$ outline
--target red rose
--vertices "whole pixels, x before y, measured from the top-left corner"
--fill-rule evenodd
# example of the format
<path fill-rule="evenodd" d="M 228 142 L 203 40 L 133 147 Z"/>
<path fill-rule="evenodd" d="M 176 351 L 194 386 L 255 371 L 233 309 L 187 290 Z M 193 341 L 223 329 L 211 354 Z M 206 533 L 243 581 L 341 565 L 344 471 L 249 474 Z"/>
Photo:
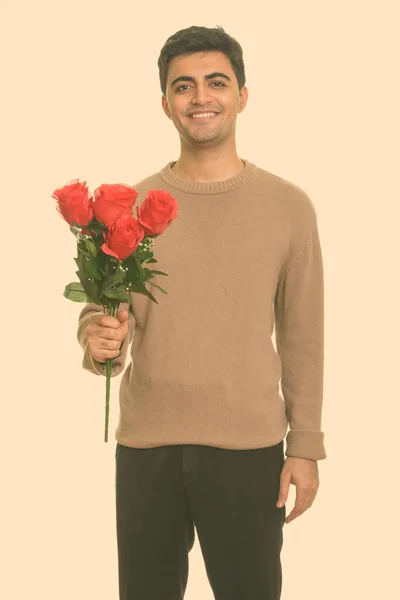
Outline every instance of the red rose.
<path fill-rule="evenodd" d="M 138 193 L 130 186 L 122 184 L 103 184 L 94 190 L 94 196 L 95 200 L 93 204 L 94 215 L 96 219 L 108 227 L 123 215 L 128 215 L 132 216 L 132 209 L 138 195 Z"/>
<path fill-rule="evenodd" d="M 92 197 L 89 197 L 89 191 L 85 182 L 79 182 L 78 178 L 61 188 L 57 188 L 51 196 L 57 200 L 57 204 L 56 208 L 62 217 L 66 221 L 71 225 L 86 225 L 93 219 L 93 202 Z"/>
<path fill-rule="evenodd" d="M 132 254 L 137 248 L 144 237 L 144 233 L 143 229 L 136 218 L 131 215 L 122 215 L 119 219 L 110 225 L 107 236 L 103 231 L 103 235 L 106 241 L 101 247 L 104 253 L 115 257 L 120 261 L 122 261 Z"/>
<path fill-rule="evenodd" d="M 138 219 L 146 235 L 160 235 L 177 216 L 178 203 L 166 190 L 152 190 L 147 193 L 141 206 L 136 207 Z"/>

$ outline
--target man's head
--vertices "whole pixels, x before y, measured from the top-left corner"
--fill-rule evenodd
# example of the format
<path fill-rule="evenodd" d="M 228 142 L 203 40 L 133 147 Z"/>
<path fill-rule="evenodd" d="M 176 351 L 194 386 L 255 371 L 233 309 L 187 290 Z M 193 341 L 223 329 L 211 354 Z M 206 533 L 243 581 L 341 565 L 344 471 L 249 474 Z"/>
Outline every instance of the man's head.
<path fill-rule="evenodd" d="M 183 140 L 188 143 L 215 142 L 219 143 L 230 136 L 234 136 L 237 114 L 243 110 L 247 101 L 247 89 L 245 85 L 245 72 L 241 45 L 219 27 L 214 29 L 197 26 L 193 26 L 180 31 L 169 37 L 161 51 L 158 62 L 161 89 L 163 93 L 162 104 L 165 113 L 173 121 Z M 209 119 L 191 116 L 197 111 L 203 112 L 209 110 L 219 114 Z"/>
<path fill-rule="evenodd" d="M 239 91 L 245 84 L 245 69 L 243 59 L 243 52 L 239 43 L 225 32 L 222 27 L 210 28 L 199 26 L 192 26 L 188 28 L 180 30 L 168 38 L 160 52 L 158 63 L 160 84 L 163 95 L 166 96 L 166 92 L 169 64 L 172 59 L 177 56 L 198 52 L 207 52 L 214 51 L 223 52 L 228 58 L 235 74 Z"/>

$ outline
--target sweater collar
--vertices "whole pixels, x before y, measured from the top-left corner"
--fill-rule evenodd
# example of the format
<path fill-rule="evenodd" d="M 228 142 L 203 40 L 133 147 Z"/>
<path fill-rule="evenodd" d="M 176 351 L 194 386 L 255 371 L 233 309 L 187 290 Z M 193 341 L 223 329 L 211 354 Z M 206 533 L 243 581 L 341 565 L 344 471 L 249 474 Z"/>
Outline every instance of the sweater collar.
<path fill-rule="evenodd" d="M 218 194 L 230 191 L 242 186 L 250 181 L 257 169 L 257 166 L 246 159 L 241 159 L 244 163 L 245 167 L 240 173 L 228 179 L 214 182 L 199 182 L 184 179 L 178 176 L 173 172 L 172 168 L 177 161 L 168 162 L 166 166 L 159 173 L 162 180 L 167 183 L 172 187 L 188 193 L 208 195 L 213 194 Z"/>

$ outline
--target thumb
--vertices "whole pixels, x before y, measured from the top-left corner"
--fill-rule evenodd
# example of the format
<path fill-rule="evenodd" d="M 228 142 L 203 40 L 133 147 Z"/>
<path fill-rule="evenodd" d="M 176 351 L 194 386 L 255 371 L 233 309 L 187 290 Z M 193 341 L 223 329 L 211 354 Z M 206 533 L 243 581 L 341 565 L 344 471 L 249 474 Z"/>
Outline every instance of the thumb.
<path fill-rule="evenodd" d="M 123 325 L 128 319 L 128 311 L 125 309 L 123 309 L 117 313 L 117 318 L 120 322 Z"/>
<path fill-rule="evenodd" d="M 291 479 L 290 471 L 287 471 L 286 475 L 282 475 L 281 478 L 280 483 L 280 487 L 278 499 L 276 506 L 279 507 L 283 507 L 287 500 L 288 496 Z"/>

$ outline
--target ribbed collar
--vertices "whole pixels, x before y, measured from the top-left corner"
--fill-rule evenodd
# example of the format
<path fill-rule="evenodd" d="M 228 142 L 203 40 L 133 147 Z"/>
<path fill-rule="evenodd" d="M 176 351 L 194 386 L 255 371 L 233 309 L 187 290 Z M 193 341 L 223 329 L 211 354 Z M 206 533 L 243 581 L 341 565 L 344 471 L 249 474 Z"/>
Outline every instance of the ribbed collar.
<path fill-rule="evenodd" d="M 250 181 L 257 170 L 257 166 L 246 159 L 240 159 L 245 163 L 245 168 L 238 174 L 228 179 L 214 182 L 199 182 L 184 179 L 176 175 L 171 169 L 177 161 L 168 162 L 166 166 L 159 173 L 162 180 L 171 186 L 182 191 L 194 194 L 202 194 L 207 195 L 214 194 L 218 194 L 230 191 L 243 185 Z"/>

